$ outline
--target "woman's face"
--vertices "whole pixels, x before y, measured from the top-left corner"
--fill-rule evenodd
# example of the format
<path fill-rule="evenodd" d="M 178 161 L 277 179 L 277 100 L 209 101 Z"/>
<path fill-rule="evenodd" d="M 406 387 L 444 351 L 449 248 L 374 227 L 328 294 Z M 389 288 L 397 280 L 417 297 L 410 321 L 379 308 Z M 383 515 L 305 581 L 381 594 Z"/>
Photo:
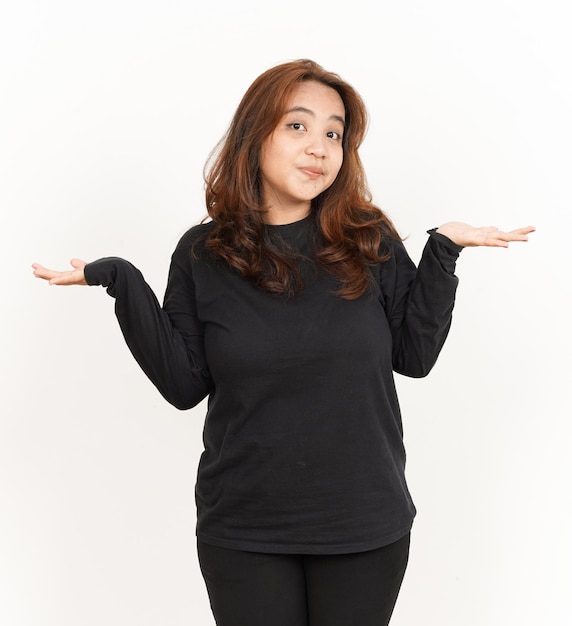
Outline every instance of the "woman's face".
<path fill-rule="evenodd" d="M 262 144 L 260 159 L 263 199 L 268 210 L 267 221 L 275 224 L 292 222 L 305 217 L 310 211 L 311 200 L 316 197 L 333 183 L 341 167 L 343 159 L 342 139 L 344 130 L 345 109 L 341 96 L 333 89 L 314 80 L 301 83 L 293 93 L 287 105 L 284 115 L 274 130 Z"/>

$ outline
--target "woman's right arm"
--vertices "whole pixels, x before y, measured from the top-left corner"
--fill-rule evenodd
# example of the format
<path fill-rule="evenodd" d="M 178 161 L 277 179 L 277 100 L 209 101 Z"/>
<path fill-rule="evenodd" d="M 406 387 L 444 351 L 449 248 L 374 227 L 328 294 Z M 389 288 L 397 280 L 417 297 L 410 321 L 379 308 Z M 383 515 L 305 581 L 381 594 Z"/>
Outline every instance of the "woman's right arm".
<path fill-rule="evenodd" d="M 34 264 L 34 274 L 55 284 L 64 285 L 83 284 L 106 286 L 108 294 L 115 298 L 115 311 L 123 334 L 130 350 L 142 369 L 166 400 L 179 409 L 187 409 L 196 405 L 209 393 L 213 384 L 206 363 L 204 348 L 203 327 L 196 314 L 194 288 L 187 251 L 180 244 L 173 256 L 169 273 L 169 278 L 163 309 L 159 304 L 156 297 L 139 270 L 126 260 L 114 257 L 101 259 L 88 264 L 76 258 L 72 262 L 73 270 L 66 272 L 57 272 Z"/>

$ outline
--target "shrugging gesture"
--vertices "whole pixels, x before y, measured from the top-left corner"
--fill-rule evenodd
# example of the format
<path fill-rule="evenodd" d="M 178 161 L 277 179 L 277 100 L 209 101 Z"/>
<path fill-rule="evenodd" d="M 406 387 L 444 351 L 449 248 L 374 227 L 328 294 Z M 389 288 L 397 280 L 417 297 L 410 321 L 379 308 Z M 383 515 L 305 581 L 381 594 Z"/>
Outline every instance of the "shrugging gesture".
<path fill-rule="evenodd" d="M 476 227 L 460 222 L 447 222 L 438 228 L 436 232 L 440 233 L 452 240 L 455 244 L 465 247 L 476 247 L 480 246 L 509 248 L 509 243 L 528 241 L 528 235 L 536 230 L 534 226 L 527 226 L 508 231 L 502 231 L 493 226 L 481 227 Z M 75 285 L 87 285 L 84 274 L 84 268 L 87 262 L 74 257 L 70 262 L 74 270 L 60 271 L 49 269 L 37 263 L 32 264 L 34 276 L 48 281 L 50 285 L 70 286 Z"/>
<path fill-rule="evenodd" d="M 68 271 L 55 271 L 34 263 L 34 275 L 54 285 L 101 285 L 115 301 L 115 310 L 124 338 L 135 359 L 166 400 L 183 410 L 209 398 L 195 492 L 199 559 L 217 624 L 263 626 L 270 624 L 353 624 L 358 613 L 360 626 L 388 625 L 406 567 L 410 532 L 416 512 L 406 481 L 402 420 L 393 372 L 414 377 L 425 376 L 434 365 L 450 328 L 458 280 L 454 268 L 462 246 L 508 247 L 511 242 L 526 241 L 534 226 L 508 231 L 449 221 L 431 233 L 416 267 L 391 221 L 372 201 L 358 151 L 367 130 L 367 108 L 356 90 L 339 76 L 304 58 L 270 68 L 251 84 L 237 108 L 227 132 L 205 171 L 205 200 L 210 221 L 193 227 L 182 237 L 172 257 L 164 300 L 162 306 L 138 269 L 123 258 L 109 257 L 88 263 L 74 258 Z"/>

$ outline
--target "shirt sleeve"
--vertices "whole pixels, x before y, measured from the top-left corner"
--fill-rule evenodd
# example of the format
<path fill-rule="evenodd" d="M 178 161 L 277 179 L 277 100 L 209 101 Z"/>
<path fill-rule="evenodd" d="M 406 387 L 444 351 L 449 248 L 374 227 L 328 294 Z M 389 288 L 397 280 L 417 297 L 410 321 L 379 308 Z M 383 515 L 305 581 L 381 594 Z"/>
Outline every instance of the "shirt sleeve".
<path fill-rule="evenodd" d="M 145 373 L 168 402 L 180 409 L 191 408 L 200 402 L 211 390 L 212 382 L 205 360 L 203 329 L 196 312 L 189 247 L 184 245 L 184 237 L 172 256 L 163 308 L 139 270 L 126 260 L 114 257 L 100 259 L 87 265 L 84 269 L 86 281 L 89 285 L 102 285 L 115 300 L 115 312 L 128 347 Z"/>
<path fill-rule="evenodd" d="M 400 241 L 394 242 L 390 260 L 381 267 L 381 287 L 393 341 L 392 351 L 393 367 L 396 372 L 411 377 L 423 377 L 429 373 L 436 361 L 450 329 L 458 279 L 454 273 L 456 261 L 462 248 L 446 237 L 431 230 L 417 269 Z"/>

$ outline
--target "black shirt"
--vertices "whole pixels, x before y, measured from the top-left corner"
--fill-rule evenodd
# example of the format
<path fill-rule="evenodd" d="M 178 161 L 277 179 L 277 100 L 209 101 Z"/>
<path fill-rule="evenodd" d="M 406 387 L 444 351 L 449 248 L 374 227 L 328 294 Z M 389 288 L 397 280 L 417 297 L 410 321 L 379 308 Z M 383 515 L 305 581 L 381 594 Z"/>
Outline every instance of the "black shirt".
<path fill-rule="evenodd" d="M 384 240 L 391 252 L 389 261 L 373 266 L 374 287 L 358 300 L 344 300 L 334 294 L 340 286 L 335 277 L 315 268 L 311 260 L 304 262 L 305 290 L 293 299 L 269 295 L 221 262 L 212 261 L 199 240 L 194 259 L 189 249 L 213 225 L 204 224 L 187 231 L 174 251 L 163 309 L 137 269 L 123 259 L 107 258 L 86 265 L 86 282 L 107 286 L 109 294 L 116 298 L 116 313 L 127 343 L 138 362 L 165 398 L 179 408 L 190 408 L 209 395 L 204 432 L 205 449 L 200 460 L 196 490 L 198 516 L 197 533 L 201 541 L 228 548 L 264 552 L 321 554 L 359 552 L 395 542 L 410 530 L 415 511 L 404 477 L 405 461 L 401 419 L 392 371 L 415 377 L 425 376 L 433 366 L 448 333 L 457 282 L 453 266 L 461 248 L 442 235 L 431 233 L 417 270 L 400 241 Z M 310 217 L 292 224 L 267 227 L 275 241 L 311 258 L 313 221 Z"/>

